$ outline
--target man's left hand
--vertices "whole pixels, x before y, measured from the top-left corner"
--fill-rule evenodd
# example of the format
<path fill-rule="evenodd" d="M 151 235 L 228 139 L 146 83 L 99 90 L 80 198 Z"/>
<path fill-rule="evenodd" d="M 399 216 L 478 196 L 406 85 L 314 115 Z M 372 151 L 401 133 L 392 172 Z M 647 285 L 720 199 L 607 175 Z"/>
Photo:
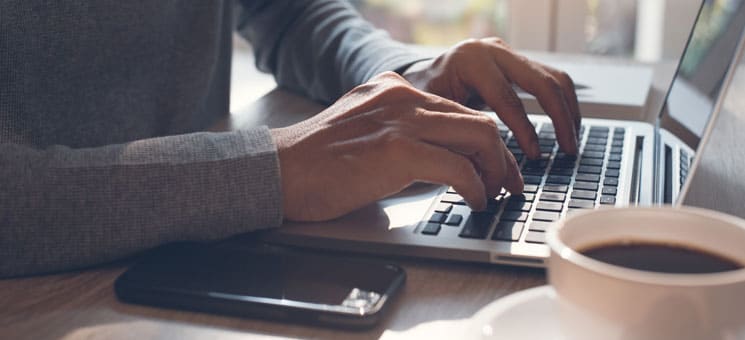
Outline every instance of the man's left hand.
<path fill-rule="evenodd" d="M 478 107 L 484 104 L 491 108 L 514 133 L 521 148 L 529 157 L 534 159 L 540 156 L 538 140 L 534 127 L 528 119 L 521 101 L 513 89 L 514 84 L 534 95 L 553 121 L 561 150 L 569 154 L 577 154 L 577 137 L 581 119 L 573 81 L 566 73 L 530 60 L 514 51 L 499 38 L 487 38 L 478 40 L 472 39 L 460 43 L 435 59 L 418 62 L 410 66 L 402 75 L 417 88 L 472 107 Z"/>

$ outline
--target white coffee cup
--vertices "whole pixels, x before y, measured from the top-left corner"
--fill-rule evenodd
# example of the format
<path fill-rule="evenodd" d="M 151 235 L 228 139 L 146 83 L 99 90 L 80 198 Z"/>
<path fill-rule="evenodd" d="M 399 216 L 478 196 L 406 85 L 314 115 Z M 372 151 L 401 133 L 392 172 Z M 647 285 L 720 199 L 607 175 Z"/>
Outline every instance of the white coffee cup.
<path fill-rule="evenodd" d="M 703 274 L 675 274 L 637 270 L 605 263 L 583 255 L 579 251 L 595 246 L 618 243 L 624 241 L 676 244 L 698 249 L 745 264 L 745 220 L 714 211 L 695 208 L 654 207 L 642 208 L 603 209 L 570 215 L 548 231 L 547 242 L 551 250 L 548 272 L 549 281 L 557 293 L 562 331 L 567 339 L 578 340 L 588 339 L 687 340 L 745 339 L 745 269 Z"/>

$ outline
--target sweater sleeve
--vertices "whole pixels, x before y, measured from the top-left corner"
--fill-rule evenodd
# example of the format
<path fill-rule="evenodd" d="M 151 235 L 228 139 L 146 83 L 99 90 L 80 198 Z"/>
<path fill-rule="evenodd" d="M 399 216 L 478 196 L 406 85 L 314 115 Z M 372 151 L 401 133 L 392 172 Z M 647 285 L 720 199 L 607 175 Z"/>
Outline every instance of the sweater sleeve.
<path fill-rule="evenodd" d="M 183 240 L 205 240 L 219 238 L 260 228 L 275 227 L 281 223 L 281 194 L 277 153 L 267 127 L 249 130 L 221 133 L 195 133 L 134 141 L 129 143 L 82 149 L 54 146 L 42 150 L 11 143 L 0 144 L 0 276 L 12 276 L 69 269 L 112 260 L 167 242 Z"/>
<path fill-rule="evenodd" d="M 240 34 L 251 42 L 255 51 L 257 66 L 260 70 L 273 73 L 279 85 L 323 102 L 331 102 L 354 87 L 385 71 L 398 71 L 415 62 L 424 58 L 404 45 L 389 38 L 384 31 L 376 29 L 361 17 L 346 1 L 330 0 L 241 0 L 237 22 L 237 27 Z"/>

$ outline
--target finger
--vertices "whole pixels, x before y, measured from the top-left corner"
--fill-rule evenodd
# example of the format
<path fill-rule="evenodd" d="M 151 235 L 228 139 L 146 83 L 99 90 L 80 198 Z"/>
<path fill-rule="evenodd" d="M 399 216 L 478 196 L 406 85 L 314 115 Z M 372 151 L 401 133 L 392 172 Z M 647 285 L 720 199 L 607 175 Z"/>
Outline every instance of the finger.
<path fill-rule="evenodd" d="M 533 124 L 529 120 L 525 112 L 522 102 L 514 91 L 511 82 L 504 75 L 497 65 L 489 60 L 484 62 L 478 73 L 468 76 L 464 81 L 468 83 L 468 86 L 473 87 L 476 91 L 486 103 L 514 133 L 519 145 L 529 158 L 534 159 L 540 157 L 540 149 L 537 136 Z"/>
<path fill-rule="evenodd" d="M 575 120 L 570 110 L 562 88 L 557 79 L 540 65 L 533 62 L 506 49 L 495 46 L 491 50 L 500 69 L 504 71 L 508 78 L 512 80 L 519 86 L 536 97 L 543 108 L 553 121 L 561 150 L 569 154 L 575 154 L 577 150 L 577 144 L 575 128 Z"/>
<path fill-rule="evenodd" d="M 522 176 L 519 169 L 519 166 L 513 154 L 508 151 L 505 145 L 504 154 L 505 161 L 507 172 L 505 178 L 502 185 L 505 189 L 514 195 L 518 195 L 522 193 L 524 188 L 524 184 Z"/>
<path fill-rule="evenodd" d="M 561 86 L 570 111 L 572 113 L 576 131 L 579 131 L 581 127 L 581 115 L 574 81 L 572 79 L 567 73 L 545 65 L 543 67 L 555 77 L 559 82 Z"/>
<path fill-rule="evenodd" d="M 483 180 L 488 197 L 495 197 L 500 192 L 507 175 L 513 172 L 519 172 L 516 161 L 506 161 L 505 154 L 509 153 L 500 136 L 495 121 L 482 113 L 475 115 L 465 115 L 442 112 L 436 112 L 421 110 L 412 119 L 416 121 L 406 121 L 403 126 L 414 127 L 405 132 L 406 135 L 412 135 L 425 142 L 449 149 L 467 156 L 473 160 Z"/>
<path fill-rule="evenodd" d="M 419 181 L 448 185 L 454 188 L 474 210 L 482 210 L 486 208 L 486 196 L 484 184 L 472 163 L 467 157 L 440 147 L 411 139 L 404 139 L 395 146 L 409 161 L 395 163 L 404 167 L 403 172 L 405 176 L 404 180 L 408 183 Z"/>

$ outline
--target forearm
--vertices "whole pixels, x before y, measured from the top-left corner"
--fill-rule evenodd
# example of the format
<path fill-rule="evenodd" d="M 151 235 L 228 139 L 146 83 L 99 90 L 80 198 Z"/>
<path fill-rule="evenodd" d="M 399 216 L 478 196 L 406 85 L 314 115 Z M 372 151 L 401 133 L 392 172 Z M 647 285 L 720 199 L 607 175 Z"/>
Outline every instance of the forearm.
<path fill-rule="evenodd" d="M 159 138 L 89 149 L 72 149 L 61 147 L 38 150 L 12 144 L 0 144 L 0 214 L 2 221 L 0 232 L 0 277 L 69 269 L 112 260 L 170 241 L 215 239 L 255 229 L 278 226 L 282 221 L 278 163 L 276 149 L 266 128 L 256 130 L 227 133 L 201 133 Z"/>
<path fill-rule="evenodd" d="M 399 70 L 423 58 L 405 46 L 390 39 L 386 33 L 375 28 L 359 16 L 347 2 L 334 0 L 301 1 L 297 0 L 275 0 L 271 1 L 245 1 L 238 23 L 239 32 L 252 42 L 257 58 L 257 65 L 261 70 L 273 73 L 279 85 L 325 102 L 331 102 L 354 87 L 382 72 Z"/>

